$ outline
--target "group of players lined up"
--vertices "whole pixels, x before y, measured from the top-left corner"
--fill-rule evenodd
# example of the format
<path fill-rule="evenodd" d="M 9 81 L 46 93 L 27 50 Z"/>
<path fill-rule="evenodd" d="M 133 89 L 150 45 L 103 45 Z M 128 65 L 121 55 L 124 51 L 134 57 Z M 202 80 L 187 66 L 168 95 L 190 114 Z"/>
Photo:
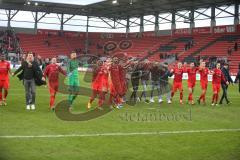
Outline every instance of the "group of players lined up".
<path fill-rule="evenodd" d="M 180 104 L 183 104 L 183 90 L 182 81 L 183 73 L 188 73 L 188 91 L 189 89 L 188 103 L 194 104 L 193 93 L 196 82 L 196 74 L 199 73 L 201 78 L 200 80 L 202 92 L 201 95 L 197 101 L 200 103 L 206 104 L 206 94 L 208 83 L 208 74 L 212 74 L 213 78 L 212 84 L 213 90 L 212 105 L 217 105 L 221 85 L 227 87 L 228 84 L 233 82 L 227 70 L 227 64 L 225 64 L 222 70 L 220 69 L 221 65 L 219 62 L 214 69 L 210 71 L 206 66 L 205 62 L 202 60 L 197 68 L 193 62 L 188 66 L 184 65 L 180 62 L 176 65 L 178 66 L 170 70 L 167 63 L 151 62 L 147 60 L 141 61 L 137 61 L 128 60 L 128 58 L 119 58 L 117 55 L 104 61 L 98 59 L 95 65 L 93 65 L 92 78 L 92 94 L 88 103 L 87 108 L 91 108 L 92 103 L 97 96 L 99 100 L 97 108 L 101 110 L 104 103 L 106 94 L 110 93 L 109 99 L 106 103 L 111 107 L 116 106 L 117 108 L 121 108 L 125 100 L 134 101 L 143 100 L 148 103 L 154 103 L 154 90 L 157 89 L 159 103 L 163 103 L 162 95 L 166 93 L 167 95 L 167 102 L 170 104 L 175 93 L 178 89 L 180 92 Z M 68 98 L 70 109 L 77 95 L 81 94 L 78 69 L 79 65 L 76 53 L 72 51 L 66 72 L 57 63 L 56 58 L 51 58 L 51 64 L 48 65 L 43 72 L 41 70 L 37 62 L 35 61 L 32 53 L 28 53 L 26 58 L 22 63 L 22 64 L 12 75 L 14 76 L 21 72 L 18 77 L 23 80 L 26 98 L 26 110 L 35 110 L 36 85 L 42 85 L 47 78 L 50 95 L 50 108 L 54 111 L 55 103 L 55 98 L 59 88 L 59 74 L 61 73 L 68 77 Z M 5 58 L 2 54 L 0 64 L 0 98 L 1 102 L 0 105 L 5 105 L 9 87 L 9 80 L 10 66 L 9 62 L 5 61 Z M 133 89 L 130 99 L 126 99 L 127 92 L 131 90 L 127 85 L 131 82 Z M 151 82 L 150 100 L 147 99 L 147 88 L 148 82 Z M 223 95 L 220 101 L 220 105 L 225 97 L 227 103 L 231 103 L 227 98 L 226 90 L 224 89 Z M 171 88 L 168 82 L 168 78 L 174 75 L 173 84 Z M 140 82 L 142 85 L 142 92 L 140 96 L 138 96 L 138 91 Z M 4 96 L 2 96 L 2 90 L 4 90 Z"/>
<path fill-rule="evenodd" d="M 154 102 L 154 90 L 156 87 L 158 94 L 158 102 L 161 103 L 163 102 L 162 95 L 167 93 L 167 101 L 169 104 L 172 103 L 172 99 L 176 91 L 179 90 L 180 92 L 180 104 L 183 104 L 183 90 L 182 81 L 183 73 L 188 73 L 188 88 L 189 92 L 188 99 L 188 103 L 194 104 L 193 96 L 193 92 L 195 87 L 196 81 L 196 74 L 199 73 L 201 77 L 201 87 L 202 91 L 201 95 L 198 100 L 199 105 L 201 103 L 206 104 L 206 100 L 205 100 L 208 83 L 208 74 L 212 74 L 213 80 L 212 79 L 213 92 L 212 105 L 218 105 L 218 99 L 221 86 L 227 88 L 228 83 L 233 83 L 228 71 L 228 65 L 224 63 L 224 67 L 221 69 L 221 65 L 219 62 L 216 67 L 216 68 L 210 71 L 206 66 L 206 63 L 203 61 L 200 62 L 200 66 L 196 67 L 194 63 L 190 63 L 190 66 L 183 65 L 180 61 L 177 66 L 177 67 L 170 70 L 167 63 L 162 64 L 157 62 L 151 63 L 147 61 L 140 62 L 136 61 L 137 62 L 127 63 L 129 65 L 125 71 L 127 76 L 129 74 L 126 79 L 126 85 L 130 79 L 133 89 L 130 100 L 136 101 L 144 99 L 145 102 Z M 95 70 L 93 81 L 93 86 L 98 83 L 102 81 L 101 78 L 97 78 L 99 73 L 101 76 L 101 69 L 106 68 L 104 65 L 100 65 L 98 69 Z M 147 84 L 151 79 L 151 84 L 150 101 L 146 99 Z M 225 89 L 223 95 L 219 103 L 222 104 L 224 97 L 227 103 L 231 103 L 228 99 Z M 168 81 L 168 77 L 172 77 L 170 76 L 174 75 L 173 85 L 171 89 Z M 137 95 L 139 87 L 140 81 L 142 84 L 142 88 L 143 90 L 140 96 Z M 110 94 L 114 96 L 114 91 L 112 94 L 112 81 L 109 86 L 110 86 Z M 93 87 L 93 89 L 99 91 L 99 89 Z M 105 72 L 107 78 L 107 68 Z M 110 68 L 110 74 L 112 74 Z M 123 87 L 124 85 L 118 85 Z"/>
<path fill-rule="evenodd" d="M 183 73 L 188 73 L 188 88 L 189 92 L 188 99 L 188 103 L 194 105 L 193 94 L 196 82 L 196 74 L 199 73 L 201 78 L 200 79 L 201 89 L 202 91 L 200 97 L 196 100 L 200 104 L 206 104 L 206 93 L 208 85 L 208 75 L 211 74 L 212 76 L 212 86 L 213 92 L 212 101 L 212 105 L 222 104 L 225 98 L 227 104 L 231 103 L 227 96 L 227 89 L 229 84 L 233 82 L 228 70 L 228 65 L 226 62 L 221 69 L 221 63 L 217 63 L 216 68 L 210 71 L 206 66 L 206 62 L 201 60 L 198 67 L 192 62 L 188 67 L 185 63 L 184 65 L 179 61 L 176 67 L 170 70 L 167 63 L 163 63 L 154 62 L 152 63 L 147 60 L 141 61 L 128 61 L 123 63 L 116 57 L 112 58 L 114 59 L 104 62 L 99 60 L 96 67 L 93 70 L 93 77 L 92 84 L 93 94 L 88 104 L 88 108 L 90 108 L 93 101 L 99 93 L 99 101 L 98 106 L 100 109 L 105 99 L 108 88 L 110 93 L 109 105 L 113 105 L 112 101 L 117 105 L 117 108 L 121 108 L 124 100 L 135 101 L 139 101 L 143 100 L 147 103 L 154 103 L 154 91 L 156 87 L 158 94 L 158 102 L 161 103 L 163 102 L 162 95 L 167 94 L 167 101 L 170 105 L 172 103 L 172 99 L 176 91 L 179 90 L 180 92 L 180 104 L 183 104 L 183 87 L 182 85 Z M 130 99 L 126 99 L 126 92 L 131 91 L 128 87 L 129 80 L 131 81 L 132 87 L 132 93 Z M 147 98 L 147 85 L 151 81 L 150 101 Z M 168 81 L 169 77 L 174 76 L 173 84 L 171 88 Z M 142 83 L 142 91 L 139 97 L 138 95 L 138 91 L 140 83 Z M 223 94 L 220 101 L 218 103 L 221 86 L 223 89 Z"/>

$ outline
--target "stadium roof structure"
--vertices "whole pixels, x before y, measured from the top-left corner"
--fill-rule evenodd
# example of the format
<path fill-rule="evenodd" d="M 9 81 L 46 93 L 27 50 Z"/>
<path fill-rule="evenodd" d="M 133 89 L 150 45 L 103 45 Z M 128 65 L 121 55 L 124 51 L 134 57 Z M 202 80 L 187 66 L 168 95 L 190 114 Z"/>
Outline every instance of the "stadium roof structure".
<path fill-rule="evenodd" d="M 62 14 L 79 15 L 88 16 L 101 17 L 113 19 L 124 19 L 134 17 L 138 17 L 148 15 L 152 15 L 161 13 L 165 13 L 184 10 L 189 10 L 203 8 L 212 6 L 216 7 L 224 5 L 229 5 L 239 3 L 238 0 L 101 0 L 97 0 L 91 4 L 87 3 L 83 3 L 73 4 L 68 2 L 62 3 L 58 3 L 57 0 L 12 0 L 0 0 L 0 9 L 6 9 L 38 12 L 55 13 Z"/>

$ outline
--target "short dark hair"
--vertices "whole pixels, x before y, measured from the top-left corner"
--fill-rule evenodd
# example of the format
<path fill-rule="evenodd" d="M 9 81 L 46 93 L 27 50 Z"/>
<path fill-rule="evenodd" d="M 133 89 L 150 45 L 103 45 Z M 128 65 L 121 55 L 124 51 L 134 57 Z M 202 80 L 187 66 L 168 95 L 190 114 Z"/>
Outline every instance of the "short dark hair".
<path fill-rule="evenodd" d="M 34 55 L 33 52 L 27 52 L 26 55 L 28 56 L 30 54 Z"/>

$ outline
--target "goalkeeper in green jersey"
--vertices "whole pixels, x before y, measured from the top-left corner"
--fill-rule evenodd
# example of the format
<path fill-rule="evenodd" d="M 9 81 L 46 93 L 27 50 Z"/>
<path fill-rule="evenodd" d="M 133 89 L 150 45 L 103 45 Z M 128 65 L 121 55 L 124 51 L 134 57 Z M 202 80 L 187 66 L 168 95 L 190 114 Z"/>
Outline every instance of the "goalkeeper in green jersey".
<path fill-rule="evenodd" d="M 69 91 L 69 95 L 68 100 L 71 107 L 73 103 L 73 102 L 76 98 L 78 94 L 80 88 L 79 77 L 78 69 L 79 65 L 79 60 L 78 62 L 76 52 L 72 52 L 70 56 L 70 59 L 68 63 L 67 70 L 68 81 Z"/>

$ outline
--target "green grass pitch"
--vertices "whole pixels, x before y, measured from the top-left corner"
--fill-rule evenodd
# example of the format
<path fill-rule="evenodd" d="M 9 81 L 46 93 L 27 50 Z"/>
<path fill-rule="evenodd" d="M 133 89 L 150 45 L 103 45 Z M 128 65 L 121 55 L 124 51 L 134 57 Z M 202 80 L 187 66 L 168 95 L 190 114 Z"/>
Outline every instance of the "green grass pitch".
<path fill-rule="evenodd" d="M 134 106 L 125 105 L 123 109 L 119 110 L 114 109 L 113 111 L 101 117 L 89 121 L 77 122 L 62 121 L 56 117 L 55 113 L 50 111 L 48 107 L 49 101 L 49 93 L 46 87 L 37 87 L 36 111 L 26 111 L 25 104 L 24 92 L 22 84 L 17 78 L 11 78 L 11 86 L 7 102 L 9 106 L 0 107 L 0 160 L 29 160 L 27 159 L 50 160 L 116 160 L 120 159 L 125 160 L 177 160 L 181 159 L 188 160 L 240 160 L 240 130 L 225 130 L 228 129 L 240 129 L 240 97 L 238 91 L 238 86 L 230 86 L 229 91 L 229 97 L 232 102 L 232 105 L 210 106 L 212 89 L 209 84 L 207 96 L 207 105 L 203 106 L 195 105 L 179 105 L 178 100 L 180 95 L 176 94 L 171 105 L 166 104 L 166 97 L 164 103 L 160 105 L 158 103 L 146 104 L 142 102 Z M 156 114 L 169 115 L 187 115 L 178 119 L 148 119 L 126 118 L 125 115 L 135 115 L 139 114 L 143 115 Z M 86 107 L 89 97 L 79 96 L 75 102 L 73 113 L 86 112 Z M 200 95 L 199 82 L 197 82 L 196 89 L 194 95 L 195 98 Z M 58 94 L 57 98 L 57 102 L 66 99 L 67 95 Z M 184 82 L 184 98 L 186 104 L 187 94 L 186 82 Z M 56 135 L 77 135 L 79 136 L 59 137 Z M 82 81 L 80 85 L 89 86 L 89 84 Z M 223 131 L 215 132 L 207 132 L 213 130 L 218 130 L 223 129 Z M 191 115 L 191 119 L 186 118 Z M 24 138 L 20 136 L 29 136 Z"/>

